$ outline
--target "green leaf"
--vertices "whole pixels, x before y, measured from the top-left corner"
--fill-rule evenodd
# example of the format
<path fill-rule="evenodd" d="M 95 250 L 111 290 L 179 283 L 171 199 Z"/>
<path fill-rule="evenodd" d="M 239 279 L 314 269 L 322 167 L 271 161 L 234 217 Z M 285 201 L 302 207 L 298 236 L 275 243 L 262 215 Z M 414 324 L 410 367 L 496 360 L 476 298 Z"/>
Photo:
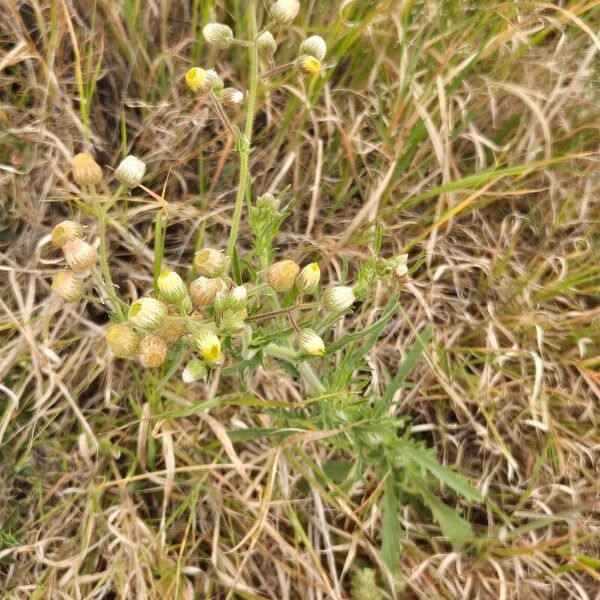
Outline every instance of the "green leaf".
<path fill-rule="evenodd" d="M 432 474 L 441 483 L 446 485 L 467 499 L 479 502 L 483 501 L 483 497 L 480 491 L 473 487 L 465 477 L 448 467 L 441 465 L 434 456 L 431 451 L 418 447 L 406 440 L 397 439 L 397 446 L 398 450 L 397 457 L 404 464 L 411 461 Z"/>
<path fill-rule="evenodd" d="M 387 322 L 396 311 L 399 303 L 396 299 L 391 299 L 384 309 L 379 319 L 369 327 L 365 329 L 344 335 L 336 342 L 327 346 L 326 351 L 328 355 L 334 353 L 350 343 L 360 341 L 369 335 L 370 344 L 362 353 L 363 356 L 373 345 L 379 336 L 384 327 Z"/>
<path fill-rule="evenodd" d="M 384 488 L 382 509 L 383 510 L 381 529 L 382 551 L 381 549 L 382 558 L 386 564 L 393 573 L 397 571 L 401 548 L 400 538 L 401 532 L 398 516 L 399 512 L 399 504 L 395 489 L 395 481 L 393 476 L 393 472 L 390 472 Z"/>
<path fill-rule="evenodd" d="M 231 260 L 231 266 L 233 278 L 237 285 L 241 285 L 243 283 L 239 258 L 235 245 L 232 249 Z"/>
<path fill-rule="evenodd" d="M 383 403 L 387 406 L 395 393 L 402 385 L 424 350 L 431 340 L 433 333 L 433 327 L 429 326 L 418 336 L 409 351 L 405 359 L 394 378 L 389 383 L 383 397 Z"/>
<path fill-rule="evenodd" d="M 450 539 L 453 543 L 462 544 L 473 537 L 473 532 L 470 524 L 459 515 L 454 509 L 447 505 L 434 495 L 428 488 L 426 483 L 419 478 L 413 476 L 411 483 L 416 486 L 420 493 L 424 502 L 431 511 L 433 518 L 440 526 L 444 535 Z"/>

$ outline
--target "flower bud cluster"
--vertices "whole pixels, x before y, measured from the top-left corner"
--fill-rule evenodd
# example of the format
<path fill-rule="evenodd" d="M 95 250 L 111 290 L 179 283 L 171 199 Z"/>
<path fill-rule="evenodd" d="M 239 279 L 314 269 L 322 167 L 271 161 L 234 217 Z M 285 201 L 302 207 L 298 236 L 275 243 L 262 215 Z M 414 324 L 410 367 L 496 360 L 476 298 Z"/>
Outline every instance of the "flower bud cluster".
<path fill-rule="evenodd" d="M 87 277 L 90 271 L 96 264 L 98 256 L 97 250 L 83 239 L 83 228 L 78 222 L 66 220 L 55 226 L 51 234 L 51 240 L 54 245 L 62 250 L 67 267 L 53 276 L 52 289 L 55 294 L 67 302 L 76 302 L 81 300 L 85 294 Z"/>

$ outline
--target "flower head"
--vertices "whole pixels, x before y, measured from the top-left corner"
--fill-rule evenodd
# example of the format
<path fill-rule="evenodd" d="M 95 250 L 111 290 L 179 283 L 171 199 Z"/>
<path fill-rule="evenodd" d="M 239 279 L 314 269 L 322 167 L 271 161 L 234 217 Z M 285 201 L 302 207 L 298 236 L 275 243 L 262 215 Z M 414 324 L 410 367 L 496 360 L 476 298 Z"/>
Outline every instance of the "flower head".
<path fill-rule="evenodd" d="M 225 284 L 221 278 L 208 278 L 201 275 L 190 284 L 189 290 L 192 300 L 195 305 L 200 307 L 209 306 L 214 302 L 217 293 L 225 289 Z"/>
<path fill-rule="evenodd" d="M 293 260 L 283 260 L 272 264 L 268 269 L 266 273 L 266 281 L 269 286 L 272 289 L 277 292 L 284 292 L 288 291 L 292 288 L 295 279 L 298 274 L 300 267 Z"/>
<path fill-rule="evenodd" d="M 326 43 L 322 37 L 314 34 L 303 41 L 299 48 L 299 54 L 311 56 L 315 58 L 319 61 L 322 61 L 326 55 L 327 47 Z"/>
<path fill-rule="evenodd" d="M 65 220 L 54 227 L 51 236 L 51 240 L 54 245 L 60 248 L 62 248 L 66 243 L 83 236 L 83 228 L 79 223 L 69 220 Z"/>
<path fill-rule="evenodd" d="M 204 38 L 208 44 L 216 46 L 217 48 L 224 49 L 230 47 L 234 39 L 233 31 L 226 25 L 219 23 L 208 23 L 203 29 L 203 34 Z"/>
<path fill-rule="evenodd" d="M 219 99 L 221 103 L 227 106 L 232 106 L 241 104 L 244 100 L 244 96 L 243 92 L 235 88 L 231 87 L 227 87 L 222 90 L 219 95 Z"/>
<path fill-rule="evenodd" d="M 164 324 L 154 331 L 154 334 L 165 342 L 169 346 L 174 346 L 179 342 L 185 333 L 185 326 L 179 321 L 168 317 Z"/>
<path fill-rule="evenodd" d="M 215 333 L 208 329 L 203 329 L 194 336 L 194 341 L 200 353 L 204 359 L 210 362 L 218 362 L 221 357 L 221 344 L 219 339 Z"/>
<path fill-rule="evenodd" d="M 353 289 L 347 286 L 336 286 L 329 289 L 325 294 L 323 299 L 325 307 L 330 311 L 335 313 L 344 311 L 351 307 L 356 299 Z"/>
<path fill-rule="evenodd" d="M 270 14 L 274 22 L 280 24 L 287 24 L 293 21 L 299 12 L 300 4 L 298 0 L 278 0 L 273 3 L 269 9 Z"/>
<path fill-rule="evenodd" d="M 159 276 L 157 279 L 157 286 L 161 296 L 164 300 L 172 304 L 179 305 L 188 297 L 188 290 L 186 285 L 180 276 L 176 272 L 166 268 Z"/>
<path fill-rule="evenodd" d="M 274 37 L 270 31 L 263 31 L 256 39 L 258 51 L 264 54 L 274 54 L 277 49 L 277 45 L 276 41 Z"/>
<path fill-rule="evenodd" d="M 297 278 L 297 285 L 299 290 L 303 292 L 312 292 L 318 287 L 321 275 L 319 266 L 315 261 L 305 266 L 300 272 Z"/>
<path fill-rule="evenodd" d="M 153 335 L 150 335 L 141 340 L 139 347 L 139 357 L 141 362 L 145 367 L 152 368 L 159 368 L 166 360 L 168 351 L 168 347 L 165 341 L 158 337 Z"/>
<path fill-rule="evenodd" d="M 182 373 L 182 378 L 183 382 L 187 384 L 195 382 L 205 377 L 207 370 L 205 363 L 199 359 L 193 359 L 187 364 Z"/>
<path fill-rule="evenodd" d="M 321 356 L 325 354 L 325 346 L 322 338 L 315 333 L 312 329 L 303 329 L 298 337 L 298 345 L 303 351 L 310 355 L 317 356 Z"/>
<path fill-rule="evenodd" d="M 394 257 L 390 260 L 393 270 L 392 272 L 394 277 L 399 280 L 402 281 L 406 279 L 408 275 L 408 254 L 402 254 Z"/>
<path fill-rule="evenodd" d="M 161 326 L 164 322 L 168 313 L 166 305 L 158 299 L 148 297 L 144 297 L 135 301 L 131 306 L 128 313 L 128 318 L 133 324 L 146 329 L 155 329 Z"/>
<path fill-rule="evenodd" d="M 132 155 L 129 155 L 121 161 L 115 172 L 117 179 L 125 186 L 129 188 L 136 188 L 142 181 L 146 171 L 146 166 L 144 162 Z"/>
<path fill-rule="evenodd" d="M 101 182 L 102 178 L 102 171 L 100 167 L 91 155 L 87 153 L 79 153 L 73 158 L 72 167 L 73 178 L 78 185 L 95 185 Z"/>
<path fill-rule="evenodd" d="M 75 238 L 64 244 L 62 248 L 68 266 L 74 271 L 79 272 L 86 271 L 89 269 L 96 263 L 98 255 L 97 250 L 92 246 L 80 238 Z"/>
<path fill-rule="evenodd" d="M 303 74 L 308 75 L 315 75 L 319 73 L 321 69 L 321 63 L 316 57 L 308 55 L 300 57 L 297 62 L 297 67 Z"/>
<path fill-rule="evenodd" d="M 194 67 L 187 71 L 185 78 L 188 88 L 195 92 L 206 94 L 212 91 L 219 91 L 223 88 L 223 84 L 222 80 L 214 70 L 206 70 L 199 67 Z"/>
<path fill-rule="evenodd" d="M 227 264 L 226 256 L 219 250 L 211 248 L 205 248 L 195 253 L 194 259 L 194 265 L 198 273 L 204 276 L 213 278 L 219 276 L 224 270 Z"/>
<path fill-rule="evenodd" d="M 136 355 L 139 345 L 139 340 L 132 328 L 124 324 L 114 324 L 109 327 L 106 332 L 106 341 L 109 349 L 117 358 L 130 358 Z"/>
<path fill-rule="evenodd" d="M 54 275 L 52 283 L 52 291 L 57 295 L 68 302 L 76 302 L 82 299 L 85 292 L 85 285 L 83 280 L 72 271 L 67 269 L 67 270 L 60 271 Z"/>

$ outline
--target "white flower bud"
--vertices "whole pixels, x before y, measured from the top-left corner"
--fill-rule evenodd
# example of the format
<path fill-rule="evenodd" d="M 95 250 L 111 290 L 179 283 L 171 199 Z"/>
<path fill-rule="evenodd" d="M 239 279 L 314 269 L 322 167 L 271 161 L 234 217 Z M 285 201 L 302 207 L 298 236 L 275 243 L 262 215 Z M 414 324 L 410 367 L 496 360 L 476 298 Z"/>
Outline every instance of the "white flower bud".
<path fill-rule="evenodd" d="M 242 286 L 236 286 L 231 290 L 230 295 L 233 300 L 238 304 L 238 308 L 242 308 L 246 306 L 248 293 L 246 286 L 240 285 Z"/>
<path fill-rule="evenodd" d="M 79 185 L 95 185 L 101 182 L 102 178 L 102 170 L 91 155 L 86 153 L 79 153 L 73 158 L 72 165 L 73 180 Z"/>
<path fill-rule="evenodd" d="M 300 269 L 298 265 L 293 260 L 283 260 L 272 264 L 268 269 L 266 273 L 266 282 L 273 290 L 279 293 L 289 291 L 292 287 Z"/>
<path fill-rule="evenodd" d="M 159 368 L 166 360 L 168 351 L 168 347 L 165 341 L 155 336 L 151 335 L 140 341 L 139 348 L 139 357 L 141 362 L 145 367 L 152 368 Z"/>
<path fill-rule="evenodd" d="M 228 87 L 223 89 L 219 95 L 219 99 L 223 105 L 230 106 L 238 105 L 242 103 L 244 99 L 244 95 L 242 91 L 232 87 Z"/>
<path fill-rule="evenodd" d="M 221 49 L 229 48 L 233 42 L 234 38 L 233 31 L 226 25 L 219 23 L 208 23 L 203 29 L 203 36 L 207 43 Z"/>
<path fill-rule="evenodd" d="M 278 0 L 273 4 L 272 4 L 269 10 L 272 20 L 279 24 L 287 24 L 293 21 L 299 12 L 300 4 L 298 0 Z"/>
<path fill-rule="evenodd" d="M 192 300 L 195 305 L 201 307 L 210 306 L 214 301 L 217 293 L 225 289 L 226 286 L 222 279 L 218 278 L 209 278 L 202 276 L 194 280 L 190 285 L 189 289 Z"/>
<path fill-rule="evenodd" d="M 198 273 L 201 275 L 212 278 L 219 276 L 224 270 L 227 264 L 226 256 L 219 250 L 211 248 L 205 248 L 195 253 L 194 259 L 194 265 Z"/>
<path fill-rule="evenodd" d="M 247 302 L 247 289 L 243 286 L 236 286 L 227 293 L 221 291 L 217 292 L 214 301 L 214 306 L 216 311 L 221 313 L 225 312 L 238 311 L 246 306 Z"/>
<path fill-rule="evenodd" d="M 57 295 L 68 302 L 76 302 L 82 299 L 85 292 L 85 282 L 71 270 L 64 270 L 56 273 L 53 278 L 52 285 L 52 291 Z"/>
<path fill-rule="evenodd" d="M 208 329 L 204 329 L 196 334 L 194 337 L 194 341 L 200 353 L 204 359 L 210 362 L 218 362 L 221 357 L 221 344 L 219 339 L 215 333 Z"/>
<path fill-rule="evenodd" d="M 162 298 L 168 302 L 175 305 L 181 305 L 188 297 L 188 293 L 187 286 L 179 275 L 175 272 L 169 269 L 165 269 L 160 275 L 157 280 L 157 286 Z"/>
<path fill-rule="evenodd" d="M 52 243 L 61 249 L 66 243 L 83 236 L 83 228 L 79 223 L 69 220 L 64 220 L 53 228 L 51 238 Z"/>
<path fill-rule="evenodd" d="M 325 294 L 323 300 L 325 307 L 330 311 L 335 313 L 338 312 L 343 312 L 352 306 L 356 299 L 352 288 L 347 286 L 337 286 L 329 289 Z"/>
<path fill-rule="evenodd" d="M 315 333 L 312 329 L 303 329 L 299 335 L 298 340 L 298 344 L 301 349 L 308 354 L 315 356 L 321 356 L 325 354 L 325 346 L 322 338 Z"/>
<path fill-rule="evenodd" d="M 187 364 L 182 373 L 182 379 L 184 383 L 189 384 L 198 381 L 206 376 L 207 370 L 205 363 L 199 359 L 193 359 Z"/>
<path fill-rule="evenodd" d="M 147 297 L 139 299 L 132 304 L 128 313 L 128 318 L 133 324 L 145 329 L 155 329 L 161 326 L 164 322 L 168 313 L 166 305 L 158 299 Z"/>
<path fill-rule="evenodd" d="M 298 289 L 303 292 L 312 292 L 318 287 L 320 280 L 321 272 L 320 274 L 320 269 L 317 263 L 310 263 L 303 268 L 299 274 L 296 281 Z"/>
<path fill-rule="evenodd" d="M 106 339 L 107 345 L 112 354 L 119 358 L 130 358 L 136 355 L 139 345 L 139 341 L 137 336 L 133 330 L 128 326 L 124 324 L 114 324 L 109 327 L 106 332 Z"/>
<path fill-rule="evenodd" d="M 271 32 L 267 31 L 263 31 L 256 39 L 258 51 L 264 54 L 274 54 L 277 49 L 277 44 L 275 39 Z"/>
<path fill-rule="evenodd" d="M 129 155 L 121 161 L 115 172 L 116 178 L 125 186 L 129 188 L 136 188 L 142 181 L 146 171 L 146 166 L 144 162 L 132 155 Z"/>
<path fill-rule="evenodd" d="M 307 55 L 315 57 L 318 61 L 322 61 L 326 55 L 327 47 L 326 43 L 322 37 L 314 34 L 303 41 L 299 48 L 299 55 Z"/>
<path fill-rule="evenodd" d="M 76 238 L 64 244 L 62 248 L 68 266 L 74 271 L 79 272 L 86 271 L 92 267 L 96 263 L 98 256 L 97 250 L 82 239 Z"/>
<path fill-rule="evenodd" d="M 408 259 L 408 254 L 402 254 L 390 259 L 393 266 L 393 276 L 400 280 L 404 280 L 408 275 L 408 267 L 407 263 Z"/>

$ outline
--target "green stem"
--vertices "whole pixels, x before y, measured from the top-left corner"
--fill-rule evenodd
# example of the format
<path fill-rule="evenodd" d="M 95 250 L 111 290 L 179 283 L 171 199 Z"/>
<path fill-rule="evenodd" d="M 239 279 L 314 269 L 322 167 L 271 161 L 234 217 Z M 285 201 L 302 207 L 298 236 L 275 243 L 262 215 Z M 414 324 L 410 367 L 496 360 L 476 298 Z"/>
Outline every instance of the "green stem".
<path fill-rule="evenodd" d="M 232 255 L 236 241 L 246 192 L 249 178 L 249 173 L 248 169 L 250 148 L 251 144 L 258 82 L 258 49 L 256 43 L 257 32 L 256 11 L 256 0 L 249 0 L 249 14 L 251 33 L 250 58 L 250 77 L 247 107 L 247 113 L 244 138 L 239 140 L 240 164 L 240 170 L 238 187 L 227 250 L 228 257 Z"/>
<path fill-rule="evenodd" d="M 326 390 L 318 376 L 308 362 L 300 361 L 297 351 L 289 347 L 274 343 L 270 343 L 267 347 L 268 353 L 283 360 L 296 364 L 297 368 L 301 375 L 304 382 L 311 392 L 317 394 L 323 394 Z"/>
<path fill-rule="evenodd" d="M 91 193 L 99 225 L 99 234 L 100 240 L 99 255 L 99 259 L 108 295 L 113 305 L 113 310 L 122 320 L 124 317 L 121 307 L 121 303 L 115 291 L 115 287 L 113 283 L 107 258 L 107 251 L 106 232 L 107 226 L 106 211 L 99 201 L 93 187 Z"/>

